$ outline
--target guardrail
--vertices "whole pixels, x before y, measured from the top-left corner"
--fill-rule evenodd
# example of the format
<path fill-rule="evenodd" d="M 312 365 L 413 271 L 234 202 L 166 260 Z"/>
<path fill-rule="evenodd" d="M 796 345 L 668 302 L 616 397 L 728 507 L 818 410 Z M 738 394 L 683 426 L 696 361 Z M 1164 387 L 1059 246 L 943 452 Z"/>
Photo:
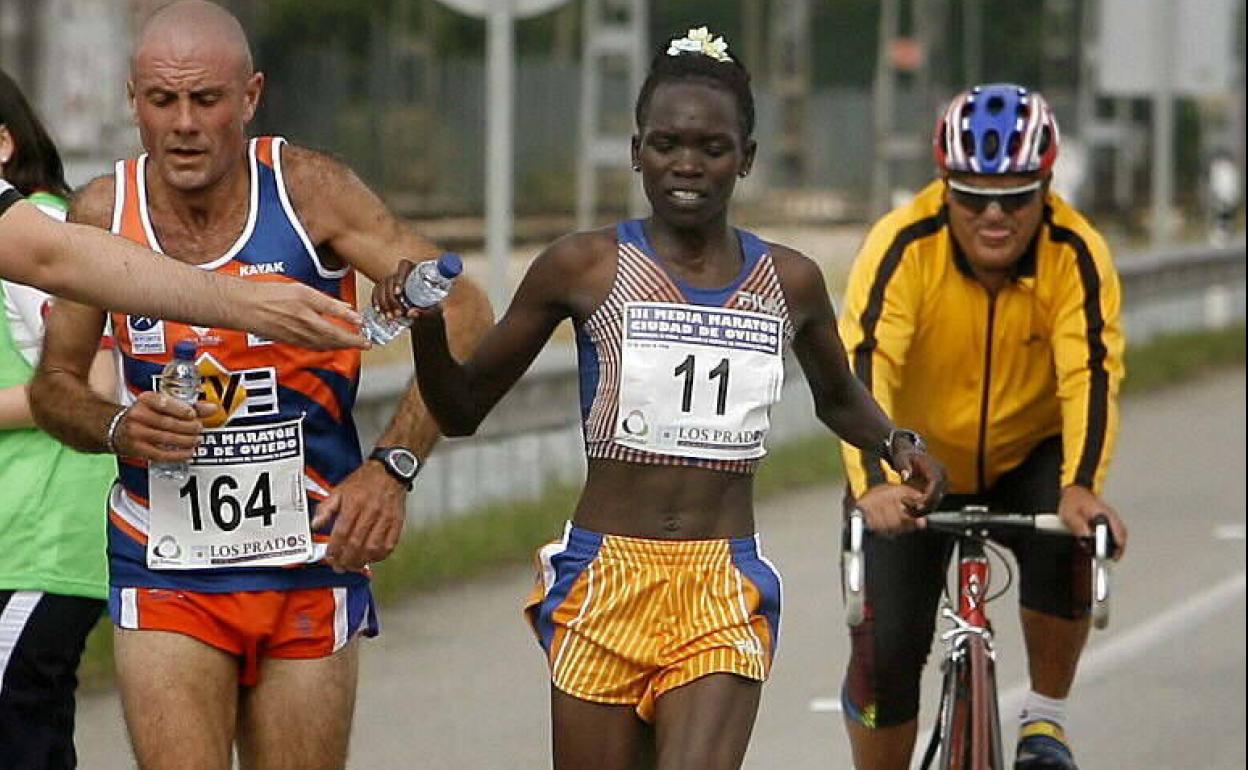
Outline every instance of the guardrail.
<path fill-rule="evenodd" d="M 572 346 L 549 346 L 483 424 L 477 436 L 442 441 L 422 472 L 408 505 L 409 524 L 417 526 L 464 513 L 493 502 L 536 498 L 551 483 L 576 483 L 584 477 L 585 461 L 581 440 L 578 380 Z M 1129 342 L 1137 345 L 1161 333 L 1223 327 L 1245 320 L 1245 249 L 1242 241 L 1232 248 L 1192 248 L 1124 256 L 1118 263 L 1124 298 L 1123 320 Z M 399 365 L 365 370 L 355 414 L 364 446 L 371 446 L 388 421 L 397 400 L 411 379 L 411 367 Z M 772 444 L 778 445 L 821 431 L 800 369 L 793 360 L 787 361 L 784 397 L 772 414 Z"/>

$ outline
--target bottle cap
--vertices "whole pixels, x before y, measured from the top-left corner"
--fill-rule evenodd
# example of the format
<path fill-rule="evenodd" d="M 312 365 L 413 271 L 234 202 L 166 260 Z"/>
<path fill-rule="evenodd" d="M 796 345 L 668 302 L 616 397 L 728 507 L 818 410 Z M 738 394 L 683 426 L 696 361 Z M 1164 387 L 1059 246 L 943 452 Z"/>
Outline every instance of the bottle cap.
<path fill-rule="evenodd" d="M 196 342 L 191 340 L 183 340 L 176 343 L 174 347 L 174 358 L 182 360 L 193 360 L 197 354 L 198 346 Z"/>
<path fill-rule="evenodd" d="M 463 267 L 461 256 L 453 252 L 445 252 L 437 259 L 437 268 L 439 272 L 444 278 L 453 279 L 457 277 L 462 273 Z"/>

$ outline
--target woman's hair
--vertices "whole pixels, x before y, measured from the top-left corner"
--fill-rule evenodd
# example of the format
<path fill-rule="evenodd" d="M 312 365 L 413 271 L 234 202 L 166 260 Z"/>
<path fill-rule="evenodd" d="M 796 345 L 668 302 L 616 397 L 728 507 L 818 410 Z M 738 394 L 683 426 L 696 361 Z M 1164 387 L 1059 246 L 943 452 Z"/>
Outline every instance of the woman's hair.
<path fill-rule="evenodd" d="M 644 127 L 653 94 L 660 85 L 676 82 L 698 81 L 729 92 L 737 100 L 742 138 L 747 140 L 752 136 L 755 126 L 755 108 L 748 70 L 735 58 L 724 51 L 721 58 L 696 51 L 676 50 L 673 42 L 673 46 L 660 49 L 652 60 L 649 72 L 638 97 L 635 109 L 635 119 L 639 130 Z"/>
<path fill-rule="evenodd" d="M 4 167 L 3 174 L 5 179 L 24 195 L 45 191 L 68 198 L 71 190 L 65 180 L 62 160 L 53 142 L 33 111 L 19 88 L 6 72 L 0 69 L 0 122 L 8 131 L 15 146 L 13 153 Z"/>

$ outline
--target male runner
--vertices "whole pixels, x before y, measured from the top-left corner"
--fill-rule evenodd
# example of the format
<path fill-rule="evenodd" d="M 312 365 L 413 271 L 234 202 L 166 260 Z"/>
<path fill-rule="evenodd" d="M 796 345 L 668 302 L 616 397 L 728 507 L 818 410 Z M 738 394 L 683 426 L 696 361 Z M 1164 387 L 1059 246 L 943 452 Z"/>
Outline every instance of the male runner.
<path fill-rule="evenodd" d="M 85 388 L 85 358 L 105 319 L 101 311 L 62 302 L 49 319 L 48 345 L 35 385 L 35 407 L 50 431 L 77 448 L 118 453 L 120 477 L 110 499 L 110 610 L 114 623 L 119 684 L 132 744 L 142 770 L 229 768 L 234 743 L 245 768 L 344 768 L 356 686 L 356 636 L 377 631 L 365 565 L 389 555 L 403 527 L 406 492 L 438 432 L 412 388 L 366 463 L 362 464 L 351 412 L 358 381 L 359 353 L 320 354 L 241 333 L 113 314 L 125 385 L 121 407 L 94 396 Z M 94 180 L 74 203 L 69 218 L 105 228 L 189 264 L 262 283 L 298 281 L 353 303 L 356 268 L 375 280 L 393 273 L 400 257 L 427 258 L 437 251 L 401 224 L 348 168 L 328 157 L 267 136 L 248 140 L 245 130 L 257 107 L 265 78 L 254 70 L 244 31 L 230 13 L 202 0 L 168 4 L 149 19 L 136 40 L 128 90 L 146 155 L 118 163 L 115 176 Z M 176 341 L 196 342 L 204 396 L 194 409 L 152 390 Z M 457 348 L 463 355 L 491 319 L 482 293 L 461 281 L 448 301 Z M 190 478 L 172 481 L 149 469 L 149 462 L 185 459 L 196 453 Z"/>

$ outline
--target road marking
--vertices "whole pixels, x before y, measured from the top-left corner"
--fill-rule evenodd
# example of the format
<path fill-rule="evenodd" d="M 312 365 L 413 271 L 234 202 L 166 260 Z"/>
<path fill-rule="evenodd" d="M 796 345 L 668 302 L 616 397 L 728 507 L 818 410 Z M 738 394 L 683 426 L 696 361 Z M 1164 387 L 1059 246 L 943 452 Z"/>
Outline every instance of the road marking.
<path fill-rule="evenodd" d="M 1126 662 L 1199 625 L 1242 596 L 1248 583 L 1248 573 L 1240 572 L 1193 596 L 1175 603 L 1161 613 L 1123 632 L 1110 636 L 1103 642 L 1090 646 L 1081 658 L 1077 684 L 1084 684 L 1102 678 Z M 1030 687 L 1029 682 L 1023 681 L 1012 686 L 1001 694 L 999 706 L 1004 728 L 1021 708 Z M 840 711 L 839 700 L 828 698 L 815 698 L 810 703 L 810 711 L 821 712 Z M 921 734 L 915 744 L 919 748 L 926 746 L 931 736 L 931 728 Z"/>
<path fill-rule="evenodd" d="M 1161 613 L 1121 633 L 1111 636 L 1104 642 L 1090 646 L 1080 660 L 1077 684 L 1085 684 L 1102 678 L 1126 662 L 1199 625 L 1244 594 L 1248 575 L 1243 571 L 1187 599 L 1177 602 Z M 1004 732 L 1021 709 L 1030 687 L 1029 681 L 1015 684 L 1003 693 L 999 700 Z M 916 745 L 925 746 L 931 731 L 927 730 Z"/>
<path fill-rule="evenodd" d="M 1224 524 L 1215 528 L 1213 535 L 1214 539 L 1219 540 L 1245 540 L 1246 536 L 1245 531 L 1245 524 L 1241 523 L 1235 524 Z"/>
<path fill-rule="evenodd" d="M 1119 634 L 1111 636 L 1104 642 L 1090 646 L 1080 660 L 1077 684 L 1085 684 L 1103 677 L 1125 662 L 1142 654 L 1172 638 L 1188 632 L 1192 627 L 1202 624 L 1226 605 L 1238 599 L 1245 592 L 1246 572 L 1240 572 L 1188 599 L 1177 602 L 1161 613 Z M 1000 700 L 1000 712 L 1007 716 L 1020 710 L 1029 688 L 1029 683 L 1023 681 L 1007 690 Z"/>
<path fill-rule="evenodd" d="M 839 698 L 825 697 L 811 699 L 809 706 L 810 711 L 816 713 L 842 713 L 842 706 Z"/>

